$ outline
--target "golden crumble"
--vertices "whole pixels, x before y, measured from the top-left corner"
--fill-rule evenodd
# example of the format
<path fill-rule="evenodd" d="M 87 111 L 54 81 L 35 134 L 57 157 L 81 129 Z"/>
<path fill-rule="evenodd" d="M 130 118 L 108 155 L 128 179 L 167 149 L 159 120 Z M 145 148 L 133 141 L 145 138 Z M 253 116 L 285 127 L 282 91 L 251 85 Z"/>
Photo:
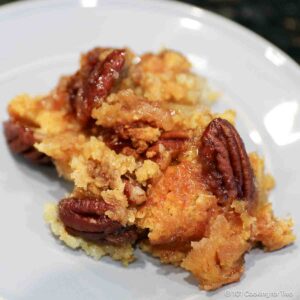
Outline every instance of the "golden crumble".
<path fill-rule="evenodd" d="M 243 141 L 234 126 L 236 114 L 232 109 L 219 114 L 212 112 L 211 105 L 216 99 L 217 93 L 211 90 L 206 80 L 192 72 L 190 62 L 180 53 L 166 49 L 158 53 L 147 53 L 139 57 L 129 49 L 95 48 L 82 55 L 79 70 L 72 75 L 61 78 L 56 88 L 46 96 L 34 97 L 24 94 L 14 97 L 8 107 L 9 119 L 4 125 L 5 136 L 12 151 L 23 156 L 31 163 L 54 165 L 59 175 L 72 182 L 74 187 L 71 192 L 56 203 L 50 203 L 45 206 L 44 217 L 54 235 L 71 249 L 81 249 L 88 255 L 96 259 L 106 255 L 126 265 L 134 260 L 134 248 L 138 245 L 142 250 L 158 258 L 161 262 L 179 266 L 193 274 L 198 279 L 201 289 L 212 290 L 240 279 L 244 271 L 244 255 L 259 244 L 267 251 L 277 250 L 295 241 L 292 219 L 279 219 L 274 214 L 268 196 L 275 184 L 273 177 L 265 172 L 263 159 L 255 153 L 247 154 Z"/>

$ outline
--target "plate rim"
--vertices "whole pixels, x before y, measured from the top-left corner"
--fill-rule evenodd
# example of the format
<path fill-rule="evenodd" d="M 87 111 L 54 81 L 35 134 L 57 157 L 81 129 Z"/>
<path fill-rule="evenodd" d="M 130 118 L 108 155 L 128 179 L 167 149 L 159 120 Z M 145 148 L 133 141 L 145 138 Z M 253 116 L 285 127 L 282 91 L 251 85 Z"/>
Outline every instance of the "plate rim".
<path fill-rule="evenodd" d="M 232 31 L 236 31 L 239 35 L 252 43 L 252 46 L 258 47 L 260 46 L 265 48 L 267 46 L 272 47 L 276 52 L 284 57 L 286 61 L 282 67 L 286 67 L 289 68 L 300 75 L 300 66 L 291 56 L 267 39 L 248 28 L 234 21 L 219 14 L 198 6 L 187 3 L 180 2 L 179 0 L 145 0 L 141 1 L 135 0 L 96 0 L 96 7 L 100 5 L 100 1 L 110 5 L 115 2 L 125 4 L 137 4 L 140 6 L 154 6 L 170 9 L 183 11 L 186 14 L 195 19 L 200 20 L 202 15 L 209 21 L 216 23 L 220 23 Z M 2 18 L 13 13 L 17 13 L 27 11 L 33 8 L 36 9 L 42 9 L 49 6 L 53 8 L 64 5 L 71 6 L 71 7 L 80 6 L 80 1 L 64 0 L 26 0 L 24 1 L 18 1 L 4 4 L 0 6 L 0 24 L 3 20 Z"/>
<path fill-rule="evenodd" d="M 292 74 L 286 74 L 287 77 L 300 75 L 300 66 L 288 55 L 270 42 L 266 40 L 262 37 L 241 25 L 217 14 L 195 6 L 171 0 L 166 1 L 158 0 L 144 0 L 145 3 L 155 2 L 158 6 L 162 4 L 168 6 L 171 4 L 179 7 L 179 10 L 184 9 L 190 16 L 189 9 L 195 8 L 199 11 L 204 13 L 205 17 L 205 21 L 212 21 L 212 24 L 216 26 L 220 24 L 226 25 L 227 29 L 226 30 L 237 32 L 244 39 L 249 40 L 249 45 L 255 49 L 265 48 L 269 46 L 273 48 L 286 58 L 286 63 L 281 66 L 282 71 L 284 69 L 292 71 Z M 78 0 L 72 2 L 69 0 L 42 0 L 44 1 L 36 0 L 28 0 L 23 2 L 16 2 L 7 4 L 0 8 L 0 25 L 2 21 L 1 18 L 3 13 L 5 17 L 12 12 L 18 10 L 23 11 L 24 9 L 29 10 L 33 7 L 43 10 L 48 4 L 54 7 L 60 4 L 67 4 L 71 7 L 77 6 L 79 2 Z M 137 0 L 119 0 L 121 2 L 126 3 L 139 1 Z M 237 287 L 232 285 L 224 287 L 235 291 Z M 197 18 L 198 17 L 190 15 L 192 18 L 201 20 L 201 16 Z M 201 297 L 202 294 L 198 293 L 196 297 Z M 117 3 L 118 0 L 111 0 Z M 9 71 L 8 67 L 4 72 Z M 8 7 L 8 12 L 4 9 Z M 214 294 L 210 295 L 214 297 Z"/>

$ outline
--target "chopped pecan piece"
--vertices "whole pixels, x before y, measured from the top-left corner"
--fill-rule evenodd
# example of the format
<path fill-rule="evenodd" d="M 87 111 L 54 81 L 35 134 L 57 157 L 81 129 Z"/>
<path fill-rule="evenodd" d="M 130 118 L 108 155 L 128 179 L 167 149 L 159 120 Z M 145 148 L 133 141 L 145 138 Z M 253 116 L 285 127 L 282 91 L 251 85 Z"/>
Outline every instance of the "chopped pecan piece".
<path fill-rule="evenodd" d="M 175 131 L 163 132 L 158 141 L 147 150 L 146 156 L 155 160 L 160 166 L 161 170 L 165 170 L 171 162 L 172 160 L 176 159 L 181 152 L 183 152 L 186 146 L 186 143 L 190 137 L 190 132 L 185 130 L 173 130 Z"/>
<path fill-rule="evenodd" d="M 130 202 L 133 204 L 139 205 L 143 203 L 147 200 L 146 193 L 139 184 L 135 181 L 131 179 L 126 179 L 125 182 L 124 194 L 128 197 L 129 202 Z"/>
<path fill-rule="evenodd" d="M 133 226 L 125 227 L 117 221 L 113 221 L 109 217 L 105 215 L 105 212 L 114 208 L 101 199 L 89 197 L 79 199 L 75 198 L 66 198 L 60 201 L 59 206 L 59 216 L 67 231 L 72 234 L 94 242 L 106 243 L 118 245 L 125 243 L 134 243 L 138 237 L 138 233 Z"/>
<path fill-rule="evenodd" d="M 83 82 L 75 79 L 81 74 L 75 74 L 73 85 L 79 84 L 79 86 L 70 92 L 70 97 L 73 104 L 77 117 L 84 126 L 90 119 L 91 112 L 94 107 L 102 104 L 103 100 L 108 94 L 112 88 L 116 80 L 118 79 L 125 62 L 125 49 L 113 50 L 103 61 L 97 60 L 95 61 L 95 55 L 90 55 L 93 57 L 87 62 L 92 66 L 88 75 L 84 74 Z"/>
<path fill-rule="evenodd" d="M 255 192 L 254 177 L 252 168 L 242 140 L 235 128 L 225 119 L 216 118 L 208 125 L 203 134 L 201 140 L 201 145 L 199 150 L 200 156 L 203 166 L 203 170 L 208 186 L 212 192 L 214 194 L 223 202 L 229 199 L 236 199 L 234 198 L 250 200 L 253 199 Z"/>
<path fill-rule="evenodd" d="M 51 164 L 51 158 L 44 154 L 40 152 L 34 147 L 34 143 L 37 142 L 33 132 L 32 128 L 14 120 L 9 120 L 4 123 L 4 131 L 7 142 L 12 152 L 19 154 L 23 156 L 28 160 L 34 163 L 41 164 Z"/>
<path fill-rule="evenodd" d="M 190 131 L 186 130 L 174 130 L 170 131 L 167 131 L 162 133 L 160 137 L 160 139 L 167 140 L 171 139 L 174 140 L 185 140 L 190 138 L 191 136 L 191 135 Z"/>

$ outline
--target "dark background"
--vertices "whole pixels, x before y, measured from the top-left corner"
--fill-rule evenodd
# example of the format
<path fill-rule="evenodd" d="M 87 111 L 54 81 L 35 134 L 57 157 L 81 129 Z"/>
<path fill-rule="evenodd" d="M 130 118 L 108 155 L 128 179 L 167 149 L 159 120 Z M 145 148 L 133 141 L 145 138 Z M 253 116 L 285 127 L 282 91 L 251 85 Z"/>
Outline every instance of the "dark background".
<path fill-rule="evenodd" d="M 190 3 L 195 5 L 215 12 L 233 20 L 249 28 L 267 39 L 289 54 L 292 57 L 300 64 L 300 0 L 184 0 L 183 2 Z M 17 1 L 15 0 L 0 0 L 0 4 Z"/>

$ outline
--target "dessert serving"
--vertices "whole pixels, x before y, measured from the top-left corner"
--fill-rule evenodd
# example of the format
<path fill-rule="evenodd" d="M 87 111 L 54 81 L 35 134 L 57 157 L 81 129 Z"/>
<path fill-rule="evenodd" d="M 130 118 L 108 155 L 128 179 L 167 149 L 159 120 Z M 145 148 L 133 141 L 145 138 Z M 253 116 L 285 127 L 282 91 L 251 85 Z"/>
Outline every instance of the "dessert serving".
<path fill-rule="evenodd" d="M 55 166 L 58 174 L 74 184 L 73 190 L 56 203 L 46 204 L 44 216 L 52 231 L 64 244 L 74 249 L 81 248 L 86 254 L 98 259 L 106 254 L 126 264 L 134 261 L 134 249 L 138 247 L 166 263 L 181 267 L 194 275 L 203 290 L 211 290 L 239 280 L 244 271 L 244 255 L 257 245 L 269 252 L 293 243 L 295 237 L 292 231 L 292 219 L 279 219 L 274 216 L 268 194 L 275 184 L 272 176 L 264 172 L 264 160 L 255 153 L 247 154 L 243 141 L 235 127 L 235 113 L 231 110 L 220 113 L 212 113 L 211 106 L 218 96 L 208 86 L 206 80 L 193 73 L 189 62 L 182 54 L 169 50 L 164 50 L 157 54 L 147 53 L 139 57 L 128 49 L 96 48 L 82 55 L 79 69 L 75 74 L 61 78 L 56 88 L 46 96 L 34 97 L 25 94 L 15 97 L 8 106 L 9 120 L 4 123 L 4 132 L 11 151 L 21 155 L 31 163 Z"/>

